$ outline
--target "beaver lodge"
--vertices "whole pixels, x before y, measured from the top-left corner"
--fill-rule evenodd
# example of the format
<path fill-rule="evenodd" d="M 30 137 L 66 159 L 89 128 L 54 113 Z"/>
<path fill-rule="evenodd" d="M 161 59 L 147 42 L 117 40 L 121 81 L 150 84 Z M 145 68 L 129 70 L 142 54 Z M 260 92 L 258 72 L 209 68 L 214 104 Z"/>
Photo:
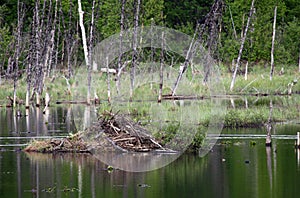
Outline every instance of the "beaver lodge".
<path fill-rule="evenodd" d="M 42 141 L 33 141 L 23 150 L 27 152 L 43 152 L 47 153 L 56 152 L 80 152 L 78 153 L 86 152 L 93 153 L 93 150 L 98 149 L 102 151 L 138 152 L 163 151 L 171 151 L 164 148 L 154 137 L 149 134 L 152 134 L 139 124 L 128 117 L 130 116 L 114 114 L 108 111 L 106 114 L 101 116 L 100 119 L 89 128 L 87 130 L 65 138 L 57 139 L 59 138 L 54 138 Z"/>

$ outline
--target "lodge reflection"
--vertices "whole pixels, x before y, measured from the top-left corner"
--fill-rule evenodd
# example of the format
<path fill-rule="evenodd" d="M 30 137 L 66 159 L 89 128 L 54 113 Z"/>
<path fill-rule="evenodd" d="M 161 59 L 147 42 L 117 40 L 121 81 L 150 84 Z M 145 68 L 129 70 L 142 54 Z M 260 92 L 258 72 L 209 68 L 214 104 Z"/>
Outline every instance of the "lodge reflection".
<path fill-rule="evenodd" d="M 262 144 L 258 143 L 255 147 L 246 146 L 225 146 L 217 144 L 209 154 L 204 157 L 200 157 L 193 155 L 183 155 L 171 164 L 163 168 L 148 172 L 128 172 L 114 169 L 111 173 L 107 169 L 107 165 L 91 154 L 53 154 L 25 153 L 19 152 L 15 155 L 17 183 L 15 190 L 21 198 L 24 192 L 30 193 L 34 192 L 36 197 L 46 197 L 50 196 L 61 197 L 69 196 L 80 197 L 162 197 L 170 196 L 175 197 L 183 197 L 191 192 L 191 197 L 238 197 L 235 195 L 240 195 L 251 192 L 254 197 L 269 196 L 282 193 L 281 182 L 296 182 L 300 172 L 292 169 L 293 173 L 289 173 L 286 167 L 293 167 L 294 163 L 297 168 L 298 153 L 294 153 L 292 149 L 285 150 L 283 146 L 275 141 L 277 152 L 272 148 L 266 148 L 262 140 Z M 54 189 L 50 192 L 45 192 L 50 189 Z M 296 188 L 291 191 L 295 192 Z M 278 171 L 275 167 L 279 167 Z"/>
<path fill-rule="evenodd" d="M 29 153 L 25 153 L 30 162 L 30 171 L 33 179 L 31 182 L 32 189 L 38 197 L 46 195 L 44 192 L 50 188 L 55 188 L 55 196 L 59 197 L 64 196 L 68 188 L 75 195 L 79 197 L 99 197 L 99 193 L 114 189 L 119 195 L 123 193 L 123 197 L 131 197 L 128 193 L 128 188 L 133 188 L 129 190 L 134 190 L 134 194 L 138 197 L 143 197 L 143 187 L 139 184 L 145 184 L 145 177 L 146 173 L 132 173 L 119 170 L 115 170 L 111 173 L 107 170 L 107 166 L 100 161 L 89 154 L 51 154 Z M 22 186 L 22 174 L 20 170 L 18 173 L 18 189 L 24 189 Z"/>

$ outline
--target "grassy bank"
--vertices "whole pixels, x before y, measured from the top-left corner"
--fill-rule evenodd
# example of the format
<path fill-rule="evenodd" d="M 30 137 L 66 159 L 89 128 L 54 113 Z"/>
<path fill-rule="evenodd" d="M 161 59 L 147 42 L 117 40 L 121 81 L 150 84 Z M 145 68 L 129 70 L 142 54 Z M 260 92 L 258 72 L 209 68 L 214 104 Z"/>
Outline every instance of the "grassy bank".
<path fill-rule="evenodd" d="M 272 82 L 269 79 L 269 69 L 256 66 L 248 73 L 246 81 L 243 73 L 237 76 L 233 92 L 229 90 L 232 75 L 225 66 L 220 67 L 222 83 L 217 85 L 218 87 L 208 87 L 202 84 L 202 75 L 197 75 L 193 77 L 188 73 L 186 78 L 180 82 L 180 85 L 177 91 L 177 94 L 185 93 L 187 95 L 209 96 L 211 93 L 209 88 L 213 91 L 220 89 L 219 85 L 224 84 L 224 93 L 231 95 L 287 95 L 288 93 L 289 84 L 293 83 L 292 89 L 292 93 L 300 93 L 300 83 L 296 83 L 300 78 L 300 74 L 296 68 L 289 67 L 281 76 L 278 71 L 275 71 Z M 49 92 L 53 102 L 57 100 L 86 100 L 87 83 L 86 70 L 82 68 L 75 72 L 74 77 L 67 81 L 62 73 L 58 71 L 50 78 L 46 78 L 45 82 L 44 93 Z M 159 84 L 154 82 L 159 82 L 158 76 L 148 76 L 140 73 L 135 80 L 136 89 L 133 96 L 138 99 L 142 99 L 157 98 Z M 100 99 L 107 100 L 107 89 L 106 74 L 99 72 L 94 72 L 92 75 L 92 97 L 96 92 Z M 13 97 L 13 80 L 2 80 L 0 87 L 0 105 L 5 105 L 7 101 L 7 96 Z M 177 75 L 177 72 L 166 71 L 167 74 L 164 79 L 164 85 L 163 94 L 170 94 Z M 21 77 L 17 83 L 17 97 L 21 100 L 25 100 L 26 92 L 26 77 Z M 127 76 L 122 79 L 121 91 L 123 95 L 129 94 L 130 80 Z M 110 84 L 112 97 L 116 96 L 116 87 L 115 76 L 111 75 L 111 82 Z"/>
<path fill-rule="evenodd" d="M 224 123 L 224 127 L 259 127 L 266 123 L 269 116 L 269 108 L 270 100 L 272 100 L 274 106 L 273 117 L 273 122 L 279 122 L 299 118 L 299 105 L 297 101 L 300 97 L 296 94 L 300 92 L 300 83 L 295 83 L 299 78 L 299 73 L 296 68 L 285 69 L 285 71 L 281 76 L 276 70 L 272 81 L 269 80 L 269 69 L 257 66 L 257 67 L 250 69 L 247 80 L 244 79 L 244 75 L 238 75 L 234 89 L 231 93 L 229 90 L 231 79 L 231 73 L 226 72 L 226 69 L 223 65 L 220 69 L 222 74 L 221 79 L 224 85 L 226 95 L 224 97 L 225 104 L 228 108 Z M 67 80 L 61 73 L 57 72 L 52 77 L 45 80 L 45 92 L 49 93 L 51 97 L 51 102 L 53 105 L 56 101 L 69 100 L 85 101 L 87 89 L 86 76 L 86 70 L 82 69 L 75 73 L 74 78 Z M 156 101 L 158 94 L 158 84 L 152 82 L 157 82 L 157 78 L 148 77 L 143 75 L 139 75 L 136 79 L 136 89 L 134 93 L 134 99 L 147 101 L 151 100 Z M 196 76 L 193 80 L 188 78 L 182 81 L 177 93 L 180 94 L 195 95 L 199 97 L 209 98 L 210 94 L 208 87 L 202 84 L 201 76 Z M 91 93 L 93 98 L 95 92 L 103 102 L 100 106 L 104 105 L 103 109 L 108 109 L 112 107 L 107 104 L 107 89 L 106 74 L 99 72 L 95 72 L 92 77 L 92 88 Z M 13 96 L 13 80 L 5 80 L 0 85 L 0 105 L 4 106 L 10 101 L 6 98 Z M 127 111 L 133 115 L 149 115 L 150 113 L 146 103 L 141 105 L 128 105 L 124 107 Z M 200 104 L 199 111 L 204 112 L 199 121 L 200 125 L 207 126 L 211 118 L 209 116 L 210 113 L 209 104 Z M 17 89 L 17 96 L 20 101 L 25 101 L 26 87 L 26 78 L 22 77 L 18 80 Z M 122 79 L 121 92 L 125 99 L 129 97 L 129 88 L 130 79 Z M 166 78 L 164 87 L 163 94 L 170 94 L 174 82 Z M 114 76 L 111 76 L 111 94 L 113 98 L 116 94 Z M 293 95 L 288 97 L 288 84 L 294 82 L 292 89 Z M 163 107 L 173 112 L 180 104 L 167 106 Z M 187 108 L 188 104 L 184 106 L 188 113 L 194 111 L 193 107 Z M 282 95 L 282 97 L 262 97 L 268 95 Z M 175 75 L 178 73 L 169 73 Z M 254 95 L 256 97 L 249 97 Z"/>

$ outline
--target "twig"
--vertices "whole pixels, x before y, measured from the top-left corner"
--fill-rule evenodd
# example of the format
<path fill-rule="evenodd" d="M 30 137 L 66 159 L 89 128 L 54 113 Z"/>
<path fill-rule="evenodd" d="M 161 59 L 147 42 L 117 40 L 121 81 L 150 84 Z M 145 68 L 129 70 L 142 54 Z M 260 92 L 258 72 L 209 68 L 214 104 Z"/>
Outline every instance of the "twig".
<path fill-rule="evenodd" d="M 257 78 L 253 80 L 244 87 L 240 92 L 241 93 L 242 92 L 247 88 L 253 83 L 257 80 L 259 79 Z"/>
<path fill-rule="evenodd" d="M 129 137 L 127 138 L 115 139 L 114 142 L 118 142 L 122 141 L 133 140 L 137 138 L 135 137 Z"/>
<path fill-rule="evenodd" d="M 164 148 L 158 143 L 152 139 L 150 137 L 150 141 L 154 144 L 156 145 L 163 150 L 165 150 L 165 148 Z"/>

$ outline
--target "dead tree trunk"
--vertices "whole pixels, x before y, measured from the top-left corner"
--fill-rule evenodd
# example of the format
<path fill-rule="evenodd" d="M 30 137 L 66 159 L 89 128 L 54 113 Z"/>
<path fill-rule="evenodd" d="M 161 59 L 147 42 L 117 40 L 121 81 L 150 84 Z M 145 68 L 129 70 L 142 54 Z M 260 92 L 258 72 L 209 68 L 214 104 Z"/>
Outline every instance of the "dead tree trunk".
<path fill-rule="evenodd" d="M 55 49 L 54 64 L 54 68 L 52 68 L 52 70 L 56 70 L 58 62 L 58 55 L 60 54 L 59 49 L 60 44 L 61 30 L 62 29 L 61 26 L 61 20 L 63 19 L 62 12 L 62 8 L 61 1 L 59 1 L 59 5 L 57 6 L 61 9 L 59 9 L 58 22 L 57 38 L 56 39 L 55 47 L 56 51 Z"/>
<path fill-rule="evenodd" d="M 120 29 L 119 40 L 120 40 L 119 47 L 118 67 L 117 75 L 116 80 L 117 95 L 118 94 L 120 94 L 120 80 L 122 71 L 124 68 L 122 64 L 122 60 L 123 40 L 124 23 L 125 13 L 125 8 L 126 0 L 122 0 L 121 11 L 120 25 Z M 124 64 L 125 66 L 127 65 L 125 64 Z"/>
<path fill-rule="evenodd" d="M 27 86 L 26 91 L 26 95 L 25 108 L 28 109 L 29 109 L 30 99 L 30 94 L 32 83 L 32 78 L 34 74 L 33 69 L 34 71 L 35 65 L 35 54 L 36 52 L 34 51 L 35 45 L 35 16 L 34 19 L 31 24 L 30 42 L 29 46 L 28 63 L 26 69 L 27 76 L 26 77 Z"/>
<path fill-rule="evenodd" d="M 82 11 L 81 0 L 78 0 L 78 5 L 79 19 L 79 23 L 81 30 L 82 36 L 82 40 L 84 52 L 85 61 L 87 68 L 90 68 L 90 64 L 88 56 L 88 51 L 86 38 L 86 34 L 84 25 L 83 16 L 84 12 Z M 88 82 L 87 99 L 87 104 L 90 104 L 90 100 L 91 96 L 90 91 L 90 82 L 89 82 Z M 89 79 L 87 80 L 89 81 Z"/>
<path fill-rule="evenodd" d="M 141 0 L 135 0 L 134 2 L 135 12 L 134 21 L 133 38 L 132 44 L 133 48 L 132 61 L 132 65 L 130 73 L 130 78 L 131 82 L 130 87 L 130 100 L 132 100 L 133 96 L 134 82 L 135 74 L 137 63 L 138 54 L 137 49 L 137 40 L 138 28 L 139 20 L 140 4 Z"/>
<path fill-rule="evenodd" d="M 272 41 L 271 54 L 271 66 L 270 75 L 270 79 L 271 81 L 273 76 L 274 70 L 274 45 L 275 41 L 276 27 L 276 22 L 277 10 L 277 6 L 275 6 L 274 13 L 273 29 Z"/>
<path fill-rule="evenodd" d="M 75 40 L 73 40 L 72 31 L 72 14 L 73 12 L 72 7 L 73 9 L 72 3 L 73 5 L 72 0 L 70 0 L 69 3 L 69 16 L 68 31 L 65 27 L 64 21 L 63 19 L 63 24 L 65 31 L 65 37 L 67 38 L 65 43 L 66 47 L 67 55 L 67 60 L 68 74 L 68 78 L 70 78 L 71 77 L 73 73 L 71 64 L 71 60 L 73 51 L 73 47 Z"/>
<path fill-rule="evenodd" d="M 173 97 L 175 93 L 178 86 L 178 84 L 181 79 L 183 74 L 187 68 L 188 65 L 193 56 L 200 44 L 203 44 L 203 36 L 207 31 L 208 37 L 208 38 L 205 45 L 208 49 L 208 53 L 213 53 L 215 50 L 217 46 L 218 34 L 219 30 L 218 28 L 221 21 L 223 8 L 224 8 L 224 4 L 223 0 L 215 0 L 215 1 L 211 8 L 209 13 L 205 16 L 205 20 L 203 24 L 197 24 L 195 32 L 184 62 L 180 68 L 180 70 L 173 89 L 172 92 Z M 208 78 L 210 74 L 210 64 L 206 64 L 204 67 L 205 72 L 203 80 L 204 85 L 208 80 Z M 198 35 L 198 40 L 195 39 L 196 35 Z"/>
<path fill-rule="evenodd" d="M 247 22 L 244 33 L 241 40 L 241 45 L 239 51 L 238 57 L 236 62 L 235 69 L 233 74 L 231 83 L 230 87 L 230 91 L 233 91 L 234 86 L 236 77 L 240 62 L 243 50 L 244 44 L 246 39 L 247 33 L 251 19 L 252 16 L 254 11 L 254 4 L 255 0 L 252 0 L 251 6 Z"/>
<path fill-rule="evenodd" d="M 54 16 L 53 23 L 52 27 L 51 34 L 50 46 L 48 46 L 49 52 L 49 57 L 50 57 L 47 70 L 47 76 L 50 77 L 50 73 L 52 69 L 52 59 L 53 61 L 52 57 L 54 49 L 55 43 L 55 36 L 56 28 L 57 16 L 58 0 L 55 0 L 55 5 Z"/>
<path fill-rule="evenodd" d="M 13 107 L 17 106 L 16 105 L 16 103 L 17 95 L 16 97 L 17 86 L 19 67 L 19 61 L 21 45 L 21 32 L 23 24 L 24 14 L 25 14 L 23 6 L 23 3 L 21 6 L 20 0 L 18 0 L 18 6 L 17 4 L 18 9 L 17 13 L 18 17 L 18 22 L 16 36 L 16 40 L 15 59 L 14 77 L 14 86 L 13 103 Z"/>
<path fill-rule="evenodd" d="M 199 41 L 203 42 L 203 38 L 202 38 L 205 32 L 206 31 L 207 31 L 208 37 L 205 43 L 205 47 L 207 48 L 208 52 L 212 57 L 217 49 L 218 44 L 217 40 L 220 38 L 221 32 L 218 27 L 220 27 L 222 22 L 222 14 L 225 4 L 223 0 L 215 0 L 214 4 L 212 6 L 210 11 L 207 15 L 205 21 L 206 22 L 202 25 L 201 30 L 199 36 Z M 205 60 L 204 70 L 205 74 L 204 72 L 203 84 L 206 84 L 210 75 L 211 67 L 211 63 L 209 60 Z"/>
<path fill-rule="evenodd" d="M 48 67 L 49 62 L 51 58 L 50 56 L 51 46 L 52 46 L 51 43 L 54 42 L 54 35 L 55 31 L 52 27 L 51 33 L 50 31 L 50 36 L 48 36 L 49 35 L 47 34 L 46 38 L 47 37 L 47 38 L 45 42 L 47 47 L 46 48 L 45 46 L 46 50 L 43 60 L 44 58 L 43 67 L 43 84 L 44 82 L 44 81 L 47 75 Z M 50 13 L 52 2 L 52 0 L 50 0 L 49 3 L 49 11 Z M 50 15 L 49 13 L 47 23 L 51 22 L 50 21 Z M 52 31 L 54 31 L 53 34 L 53 40 L 52 37 Z M 46 29 L 47 29 L 48 29 L 49 26 L 47 25 Z M 46 31 L 48 34 L 48 31 L 46 30 Z M 45 33 L 44 31 L 43 33 Z"/>
<path fill-rule="evenodd" d="M 90 103 L 91 89 L 91 73 L 92 57 L 93 40 L 94 34 L 94 18 L 95 4 L 95 0 L 93 0 L 92 8 L 92 12 L 90 28 L 89 45 L 89 51 L 88 56 L 89 60 L 88 63 L 90 63 L 86 66 L 88 66 L 88 75 L 87 79 L 88 83 L 87 100 L 88 104 Z"/>
<path fill-rule="evenodd" d="M 160 81 L 159 88 L 158 103 L 160 103 L 162 99 L 163 82 L 163 75 L 164 59 L 164 41 L 165 43 L 164 38 L 164 32 L 162 32 L 162 34 L 161 39 L 162 39 L 161 43 L 161 47 L 160 62 Z"/>
<path fill-rule="evenodd" d="M 234 22 L 232 15 L 231 9 L 229 5 L 229 8 L 230 16 L 231 20 L 234 34 L 234 38 L 237 39 L 237 35 Z"/>
<path fill-rule="evenodd" d="M 192 49 L 196 48 L 195 45 L 195 41 L 196 43 L 195 39 L 197 34 L 199 30 L 199 25 L 198 23 L 195 31 L 191 42 L 189 46 L 189 48 L 186 55 L 184 63 L 180 66 L 180 70 L 175 83 L 173 88 L 172 93 L 171 95 L 174 96 L 178 87 L 180 81 L 183 75 L 186 70 L 191 59 L 193 55 L 192 53 Z"/>
<path fill-rule="evenodd" d="M 245 75 L 244 76 L 246 81 L 248 78 L 248 66 L 249 62 L 247 60 L 245 68 Z"/>
<path fill-rule="evenodd" d="M 88 50 L 87 46 L 86 33 L 84 24 L 83 17 L 84 12 L 82 11 L 81 0 L 78 0 L 78 5 L 79 19 L 79 23 L 81 30 L 82 36 L 82 40 L 84 52 L 85 62 L 87 66 L 91 63 L 89 63 L 88 54 Z"/>
<path fill-rule="evenodd" d="M 107 73 L 106 71 L 107 75 L 107 91 L 108 101 L 110 104 L 111 100 L 111 92 L 110 79 L 109 64 L 108 57 L 106 57 L 106 65 Z"/>
<path fill-rule="evenodd" d="M 299 54 L 298 63 L 299 73 L 300 71 L 300 51 Z"/>
<path fill-rule="evenodd" d="M 40 14 L 39 16 L 40 9 L 39 7 L 40 1 L 36 1 L 35 4 L 35 12 L 34 21 L 35 19 L 34 26 L 35 38 L 33 50 L 35 51 L 35 65 L 36 69 L 35 76 L 35 88 L 34 86 L 36 97 L 36 106 L 39 107 L 40 105 L 40 96 L 42 88 L 41 86 L 42 66 L 40 63 L 41 55 L 41 29 L 42 23 L 40 20 Z"/>

